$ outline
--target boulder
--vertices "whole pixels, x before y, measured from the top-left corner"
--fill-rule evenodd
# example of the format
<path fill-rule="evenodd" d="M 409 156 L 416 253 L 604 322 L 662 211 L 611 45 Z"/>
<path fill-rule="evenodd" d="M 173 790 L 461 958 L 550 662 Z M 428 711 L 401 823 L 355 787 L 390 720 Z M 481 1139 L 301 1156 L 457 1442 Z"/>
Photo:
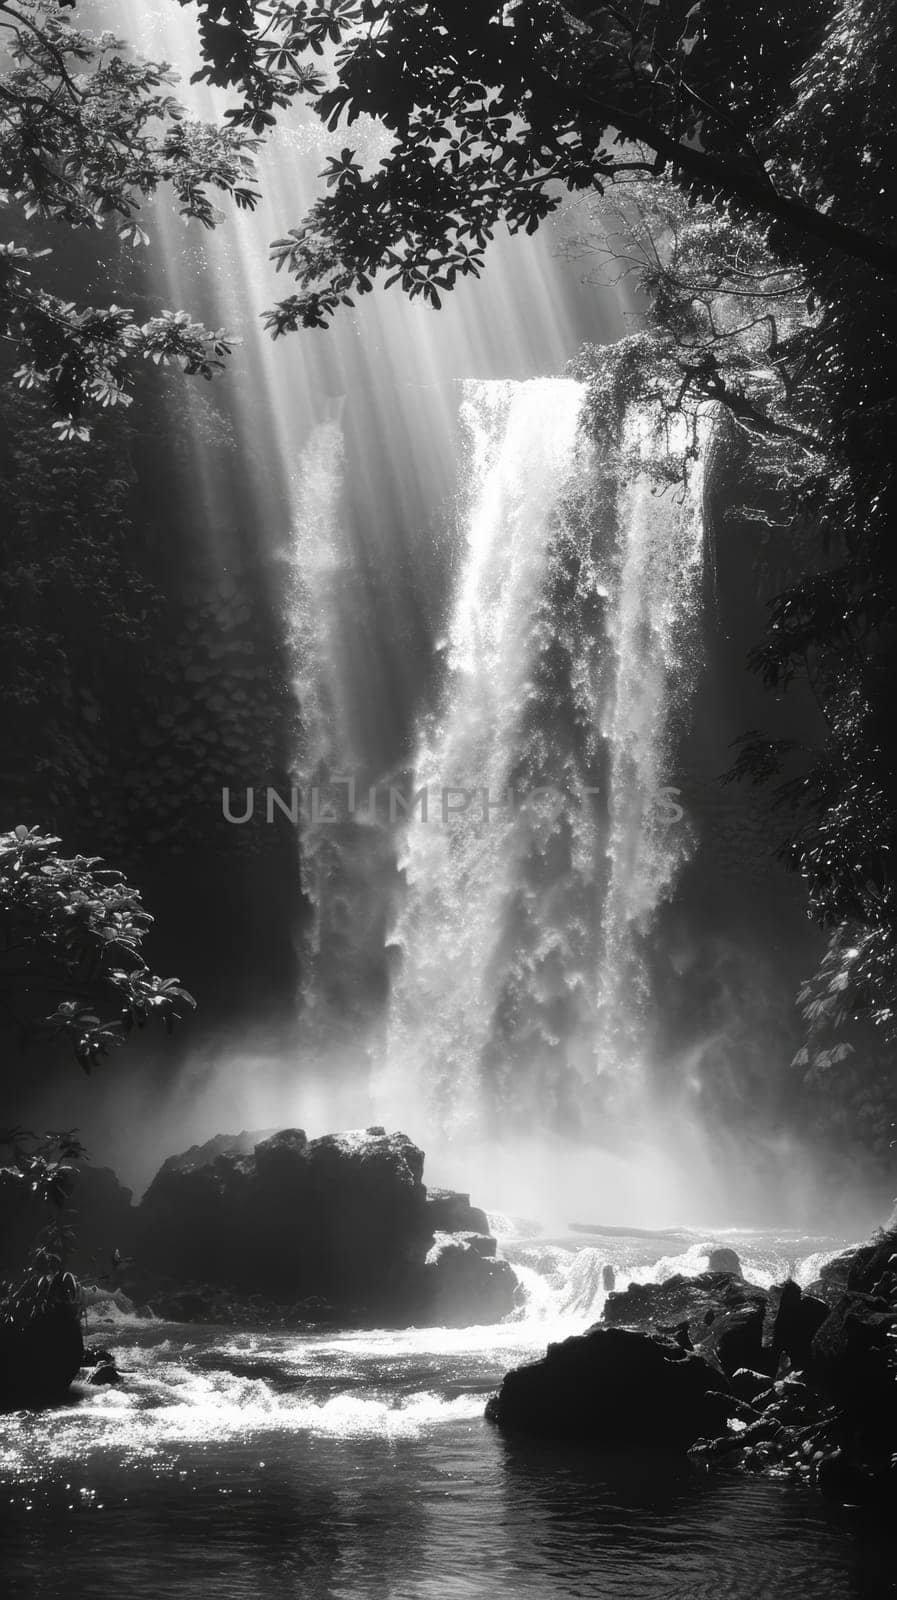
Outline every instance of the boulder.
<path fill-rule="evenodd" d="M 706 1272 L 693 1278 L 678 1274 L 659 1284 L 631 1284 L 626 1290 L 609 1294 L 604 1308 L 603 1323 L 613 1326 L 623 1325 L 677 1332 L 678 1342 L 684 1344 L 686 1331 L 691 1347 L 719 1363 L 720 1368 L 729 1375 L 741 1366 L 761 1370 L 769 1366 L 769 1356 L 761 1347 L 767 1292 L 729 1273 Z"/>
<path fill-rule="evenodd" d="M 139 1273 L 159 1273 L 181 1281 L 204 1277 L 224 1282 L 241 1282 L 250 1265 L 254 1246 L 261 1262 L 264 1241 L 259 1239 L 253 1216 L 253 1158 L 236 1153 L 214 1153 L 209 1160 L 191 1159 L 193 1151 L 166 1161 L 143 1196 L 136 1220 L 135 1256 Z"/>
<path fill-rule="evenodd" d="M 0 1410 L 51 1405 L 62 1401 L 83 1363 L 84 1348 L 77 1306 L 64 1295 L 60 1295 L 30 1317 L 0 1323 Z"/>
<path fill-rule="evenodd" d="M 121 1382 L 121 1375 L 112 1361 L 98 1366 L 88 1377 L 88 1383 L 94 1386 L 114 1386 Z"/>
<path fill-rule="evenodd" d="M 892 1438 L 897 1430 L 897 1383 L 893 1364 L 894 1336 L 897 1332 L 897 1311 L 884 1300 L 863 1293 L 851 1292 L 842 1296 L 818 1329 L 812 1341 L 809 1369 L 811 1380 L 831 1402 L 845 1410 L 866 1430 Z"/>
<path fill-rule="evenodd" d="M 498 1323 L 515 1308 L 519 1290 L 517 1279 L 508 1261 L 495 1259 L 495 1241 L 476 1235 L 441 1235 L 427 1256 L 420 1280 L 420 1320 L 429 1325 L 460 1327 Z"/>
<path fill-rule="evenodd" d="M 489 1236 L 489 1224 L 485 1212 L 471 1205 L 469 1194 L 431 1187 L 427 1192 L 427 1219 L 433 1233 L 471 1233 Z"/>
<path fill-rule="evenodd" d="M 846 1288 L 848 1292 L 857 1292 L 893 1299 L 897 1293 L 897 1234 L 889 1232 L 879 1236 L 867 1245 L 856 1251 L 847 1276 Z"/>
<path fill-rule="evenodd" d="M 495 1321 L 511 1309 L 516 1280 L 508 1263 L 498 1262 L 484 1213 L 470 1205 L 469 1197 L 442 1190 L 428 1196 L 423 1183 L 424 1154 L 406 1135 L 374 1128 L 309 1140 L 303 1129 L 285 1129 L 252 1143 L 250 1135 L 215 1140 L 165 1161 L 139 1207 L 133 1292 L 166 1315 L 194 1319 L 215 1315 L 222 1305 L 221 1288 L 239 1297 L 261 1296 L 287 1307 L 310 1301 L 327 1305 L 329 1317 L 390 1323 Z M 428 1259 L 439 1219 L 453 1227 L 438 1230 L 440 1239 L 451 1238 L 453 1253 Z"/>
<path fill-rule="evenodd" d="M 877 1293 L 890 1297 L 897 1295 L 897 1230 L 889 1224 L 888 1228 L 882 1231 L 869 1243 L 847 1249 L 831 1259 L 821 1267 L 818 1277 L 808 1291 L 832 1307 L 846 1292 Z"/>
<path fill-rule="evenodd" d="M 114 1364 L 112 1354 L 100 1346 L 85 1346 L 83 1350 L 83 1357 L 82 1366 L 91 1368 L 103 1365 Z"/>
<path fill-rule="evenodd" d="M 809 1363 L 813 1338 L 829 1313 L 829 1308 L 823 1301 L 803 1292 L 795 1280 L 787 1280 L 784 1284 L 775 1286 L 769 1292 L 763 1328 L 763 1345 L 777 1358 L 784 1353 L 794 1368 L 803 1370 Z"/>
<path fill-rule="evenodd" d="M 694 1347 L 706 1355 L 714 1354 L 724 1373 L 730 1375 L 740 1368 L 760 1369 L 767 1364 L 773 1370 L 773 1365 L 764 1352 L 762 1342 L 765 1308 L 764 1302 L 758 1300 L 724 1309 L 714 1314 L 702 1337 L 692 1340 Z"/>
<path fill-rule="evenodd" d="M 708 1251 L 707 1257 L 708 1265 L 707 1270 L 712 1273 L 725 1273 L 740 1278 L 744 1278 L 739 1256 L 732 1248 L 718 1247 Z"/>
<path fill-rule="evenodd" d="M 847 1290 L 847 1280 L 857 1252 L 854 1248 L 842 1252 L 825 1263 L 820 1269 L 818 1278 L 809 1287 L 809 1293 L 831 1307 L 836 1303 Z"/>
<path fill-rule="evenodd" d="M 684 1350 L 674 1340 L 629 1329 L 598 1327 L 549 1347 L 544 1359 L 509 1372 L 487 1408 L 487 1418 L 505 1429 L 548 1437 L 588 1441 L 599 1449 L 616 1450 L 634 1446 L 685 1449 L 700 1437 L 722 1433 L 732 1404 L 726 1381 L 704 1358 Z"/>
<path fill-rule="evenodd" d="M 424 1247 L 428 1237 L 424 1218 L 423 1155 L 404 1134 L 387 1135 L 380 1129 L 309 1140 L 302 1129 L 287 1129 L 257 1143 L 250 1154 L 239 1148 L 222 1150 L 217 1139 L 206 1160 L 203 1148 L 165 1162 L 139 1207 L 138 1252 L 141 1266 L 179 1282 L 200 1281 L 291 1299 L 312 1294 L 339 1301 L 388 1297 L 389 1280 L 415 1246 Z"/>

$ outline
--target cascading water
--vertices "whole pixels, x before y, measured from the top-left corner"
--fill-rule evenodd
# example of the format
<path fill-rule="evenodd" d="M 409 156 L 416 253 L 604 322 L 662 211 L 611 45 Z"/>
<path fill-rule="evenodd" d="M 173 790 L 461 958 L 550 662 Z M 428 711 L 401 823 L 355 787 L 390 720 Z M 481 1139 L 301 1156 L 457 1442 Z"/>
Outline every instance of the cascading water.
<path fill-rule="evenodd" d="M 573 380 L 537 380 L 521 383 L 467 383 L 461 415 L 468 437 L 469 480 L 459 580 L 447 638 L 443 706 L 423 730 L 415 763 L 415 796 L 402 844 L 407 900 L 394 940 L 401 954 L 377 1099 L 387 1118 L 417 1104 L 428 1133 L 473 1131 L 539 1117 L 559 1131 L 593 1123 L 619 1078 L 636 1076 L 649 1043 L 650 1009 L 644 940 L 688 850 L 688 828 L 670 782 L 673 731 L 693 685 L 703 549 L 700 469 L 695 466 L 684 489 L 654 493 L 647 464 L 654 441 L 638 413 L 626 421 L 616 477 L 579 424 L 585 391 Z"/>
<path fill-rule="evenodd" d="M 690 465 L 686 485 L 659 491 L 648 466 L 656 447 L 651 424 L 636 410 L 625 423 L 616 524 L 615 585 L 607 616 L 607 638 L 613 654 L 612 688 L 599 715 L 602 738 L 608 750 L 608 879 L 603 911 L 598 987 L 598 1050 L 601 1067 L 631 1066 L 642 1048 L 643 1025 L 650 998 L 643 944 L 659 906 L 671 891 L 690 848 L 692 833 L 672 782 L 675 736 L 687 711 L 701 661 L 701 610 L 704 550 L 702 454 Z"/>

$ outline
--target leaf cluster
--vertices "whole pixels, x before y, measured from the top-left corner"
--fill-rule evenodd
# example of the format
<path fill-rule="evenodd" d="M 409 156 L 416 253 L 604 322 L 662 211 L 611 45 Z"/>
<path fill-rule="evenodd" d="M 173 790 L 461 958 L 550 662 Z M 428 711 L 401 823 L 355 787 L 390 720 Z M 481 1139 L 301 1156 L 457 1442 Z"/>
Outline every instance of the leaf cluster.
<path fill-rule="evenodd" d="M 138 893 L 119 873 L 105 868 L 97 858 L 60 856 L 56 837 L 22 826 L 0 836 L 0 1015 L 23 1039 L 45 1036 L 65 1040 L 86 1072 L 133 1030 L 157 1016 L 170 1032 L 183 1006 L 193 1007 L 193 999 L 174 978 L 163 978 L 149 971 L 140 950 L 152 921 Z"/>
<path fill-rule="evenodd" d="M 212 229 L 221 218 L 212 197 L 222 194 L 244 209 L 253 209 L 259 196 L 252 186 L 254 139 L 242 129 L 213 127 L 190 118 L 169 90 L 177 79 L 168 63 L 135 60 L 119 38 L 78 27 L 73 0 L 0 2 L 0 33 L 10 65 L 0 75 L 0 202 L 10 213 L 19 234 L 0 243 L 0 335 L 17 353 L 19 387 L 42 393 L 60 418 L 54 425 L 60 440 L 88 439 L 91 412 L 129 404 L 135 375 L 143 361 L 172 363 L 207 378 L 220 369 L 231 347 L 224 330 L 207 330 L 183 312 L 165 310 L 142 322 L 130 307 L 80 305 L 51 288 L 48 239 L 57 225 L 79 230 L 112 229 L 125 248 L 148 243 L 144 206 L 161 190 L 170 194 L 182 218 Z"/>

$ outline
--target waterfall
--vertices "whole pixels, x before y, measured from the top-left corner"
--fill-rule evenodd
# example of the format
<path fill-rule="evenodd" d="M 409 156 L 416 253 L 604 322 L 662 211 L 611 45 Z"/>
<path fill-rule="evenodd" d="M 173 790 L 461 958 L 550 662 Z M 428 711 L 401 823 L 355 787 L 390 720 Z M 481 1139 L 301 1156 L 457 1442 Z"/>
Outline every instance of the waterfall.
<path fill-rule="evenodd" d="M 602 736 L 608 749 L 608 880 L 603 910 L 598 985 L 598 1051 L 603 1066 L 632 1065 L 642 1045 L 644 1015 L 649 1006 L 648 971 L 641 950 L 657 910 L 673 888 L 693 839 L 673 782 L 674 739 L 688 710 L 701 660 L 701 612 L 704 541 L 702 456 L 691 467 L 686 488 L 667 486 L 662 493 L 651 478 L 649 464 L 656 447 L 651 420 L 635 409 L 625 423 L 622 454 L 623 472 L 618 491 L 614 595 L 607 614 L 607 639 L 613 655 L 612 689 L 599 713 Z"/>
<path fill-rule="evenodd" d="M 647 468 L 654 441 L 644 416 L 628 417 L 617 461 L 610 463 L 579 426 L 584 390 L 572 379 L 469 383 L 464 386 L 461 416 L 466 436 L 467 482 L 455 597 L 444 647 L 443 702 L 420 731 L 411 801 L 400 847 L 407 897 L 394 936 L 397 970 L 377 1096 L 385 1112 L 416 1104 L 427 1127 L 457 1133 L 543 1120 L 559 1130 L 588 1124 L 608 1106 L 620 1081 L 640 1076 L 650 1044 L 652 1019 L 646 945 L 654 918 L 689 851 L 689 831 L 671 774 L 675 729 L 687 706 L 697 663 L 703 539 L 699 466 L 687 485 L 656 492 Z"/>
<path fill-rule="evenodd" d="M 190 526 L 214 582 L 243 547 L 257 556 L 281 602 L 301 719 L 293 774 L 306 799 L 298 871 L 307 912 L 302 948 L 304 1030 L 296 1059 L 277 1065 L 290 1084 L 282 1117 L 314 1122 L 303 1097 L 314 1080 L 324 1096 L 343 1078 L 345 1113 L 329 1102 L 319 1124 L 361 1120 L 370 1059 L 376 1056 L 372 1110 L 421 1136 L 507 1117 L 573 1129 L 601 1115 L 617 1078 L 637 1073 L 650 1031 L 650 992 L 643 946 L 688 849 L 687 829 L 669 792 L 672 712 L 688 695 L 687 625 L 697 604 L 700 544 L 698 493 L 654 495 L 640 466 L 638 418 L 625 444 L 632 471 L 612 469 L 579 427 L 583 389 L 571 380 L 526 377 L 561 370 L 586 337 L 610 340 L 622 330 L 619 296 L 582 285 L 559 256 L 562 220 L 549 221 L 532 239 L 497 238 L 481 281 L 461 283 L 438 315 L 383 286 L 338 316 L 331 330 L 270 343 L 259 316 L 280 295 L 267 244 L 297 222 L 319 193 L 321 166 L 346 140 L 298 110 L 284 118 L 259 155 L 262 203 L 256 215 L 231 215 L 209 236 L 184 227 L 163 195 L 150 209 L 152 244 L 144 270 L 151 303 L 179 307 L 240 336 L 230 370 L 211 392 L 184 390 Z M 220 120 L 231 96 L 189 80 L 199 61 L 193 8 L 153 1 L 133 17 L 120 0 L 94 0 L 91 9 L 147 54 L 175 62 L 190 115 Z M 431 799 L 428 819 L 357 812 L 333 822 L 308 812 L 316 779 L 356 778 L 358 796 L 407 768 Z M 458 383 L 464 451 L 463 516 L 448 602 L 439 610 L 445 565 L 428 544 L 429 530 L 456 487 Z M 432 617 L 443 625 L 440 705 L 427 713 Z M 376 131 L 362 120 L 351 132 L 365 162 L 377 160 Z M 210 445 L 206 411 L 226 425 L 227 448 Z M 216 789 L 233 781 L 225 764 L 213 774 Z"/>

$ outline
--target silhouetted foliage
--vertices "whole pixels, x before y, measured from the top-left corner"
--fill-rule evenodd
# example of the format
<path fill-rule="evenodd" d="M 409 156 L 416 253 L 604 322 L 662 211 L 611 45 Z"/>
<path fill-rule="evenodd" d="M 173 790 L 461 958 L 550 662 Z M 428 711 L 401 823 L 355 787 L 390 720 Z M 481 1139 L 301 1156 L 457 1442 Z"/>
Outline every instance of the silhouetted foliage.
<path fill-rule="evenodd" d="M 141 957 L 141 946 L 152 921 L 138 894 L 119 873 L 105 868 L 96 857 L 63 858 L 58 851 L 59 839 L 23 825 L 0 836 L 0 1019 L 17 1033 L 23 1043 L 38 1036 L 66 1039 L 85 1072 L 151 1017 L 160 1018 L 170 1032 L 183 1007 L 195 1004 L 176 979 L 154 975 Z"/>
<path fill-rule="evenodd" d="M 273 333 L 326 324 L 339 306 L 369 291 L 377 274 L 436 305 L 460 277 L 480 274 L 486 247 L 499 223 L 530 233 L 561 203 L 564 191 L 600 191 L 623 173 L 669 174 L 695 195 L 728 203 L 800 240 L 845 251 L 892 276 L 897 270 L 896 243 L 868 212 L 856 220 L 856 199 L 845 192 L 835 207 L 815 179 L 812 149 L 799 122 L 776 133 L 799 73 L 830 12 L 820 0 L 809 0 L 788 9 L 715 0 L 613 0 L 520 0 L 512 6 L 475 0 L 306 0 L 200 0 L 200 25 L 205 64 L 200 77 L 240 91 L 242 102 L 228 113 L 232 126 L 264 133 L 284 108 L 304 99 L 331 130 L 370 118 L 392 137 L 388 152 L 375 164 L 365 159 L 362 140 L 330 157 L 323 178 L 328 189 L 301 223 L 273 245 L 273 257 L 301 286 L 268 315 Z"/>
<path fill-rule="evenodd" d="M 88 438 L 90 413 L 129 404 L 136 372 L 144 362 L 177 364 L 187 373 L 211 377 L 231 349 L 225 330 L 208 330 L 182 310 L 161 309 L 141 322 L 130 308 L 114 304 L 96 307 L 56 289 L 46 267 L 54 228 L 96 230 L 110 224 L 125 247 L 147 243 L 141 203 L 163 188 L 172 194 L 180 215 L 210 229 L 221 219 L 210 198 L 214 192 L 230 197 L 239 207 L 252 208 L 258 196 L 251 186 L 253 139 L 242 130 L 212 127 L 190 118 L 169 91 L 177 79 L 168 64 L 133 59 L 126 43 L 107 33 L 96 34 L 78 25 L 75 0 L 0 0 L 3 47 L 10 63 L 0 76 L 0 200 L 10 211 L 20 234 L 0 244 L 0 335 L 16 349 L 18 387 L 44 395 L 59 418 L 52 426 L 60 440 Z"/>

